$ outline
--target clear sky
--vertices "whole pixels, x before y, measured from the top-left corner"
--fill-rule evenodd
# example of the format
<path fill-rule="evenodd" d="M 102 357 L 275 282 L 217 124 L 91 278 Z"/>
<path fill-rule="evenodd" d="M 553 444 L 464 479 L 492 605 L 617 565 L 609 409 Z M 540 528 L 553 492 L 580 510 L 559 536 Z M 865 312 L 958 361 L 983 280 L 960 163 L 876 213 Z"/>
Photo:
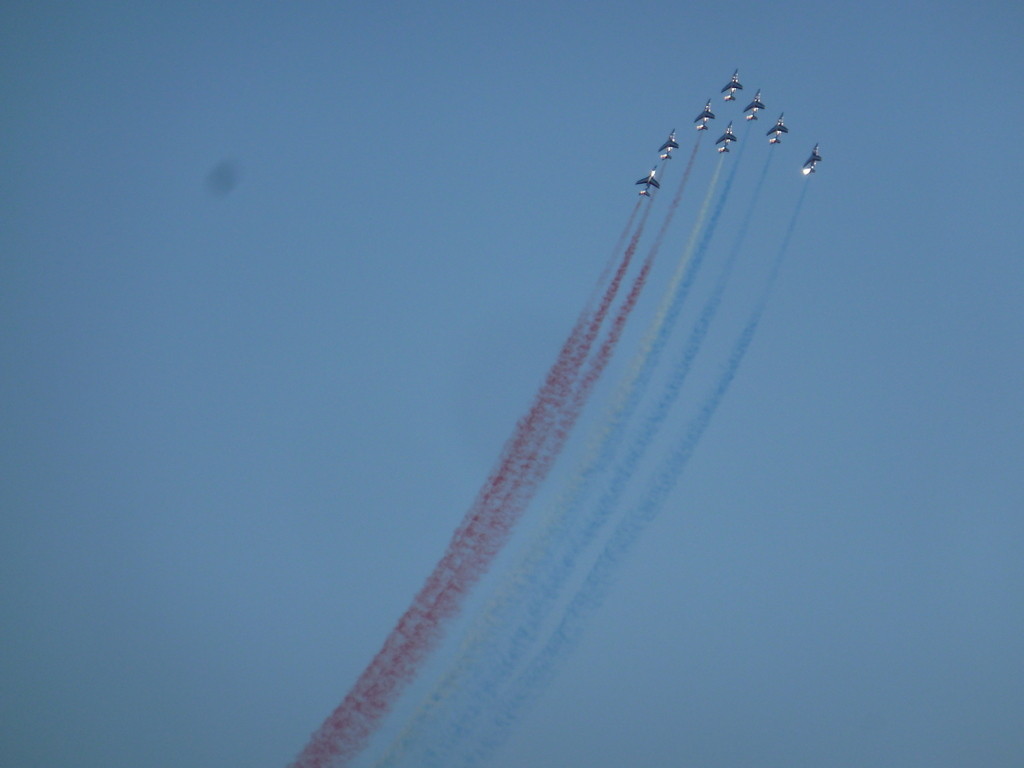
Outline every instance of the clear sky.
<path fill-rule="evenodd" d="M 739 66 L 747 97 L 760 87 L 769 108 L 753 133 L 709 259 L 720 258 L 766 153 L 763 131 L 783 109 L 791 130 L 778 151 L 747 245 L 751 260 L 777 250 L 801 184 L 813 183 L 764 319 L 740 372 L 663 512 L 633 548 L 579 646 L 491 766 L 1018 766 L 1024 763 L 1024 266 L 1022 262 L 1024 8 L 1008 2 L 568 3 L 4 3 L 0 13 L 0 764 L 7 766 L 284 766 L 353 684 L 437 561 L 583 306 L 636 199 L 634 185 L 673 126 L 690 146 L 695 114 Z M 608 378 L 619 377 L 684 240 L 716 157 L 704 146 L 688 197 Z M 825 161 L 807 181 L 796 171 L 817 141 Z M 455 629 L 423 684 L 454 655 Z M 570 464 L 559 464 L 545 493 L 554 495 Z M 738 279 L 733 322 L 749 307 Z"/>

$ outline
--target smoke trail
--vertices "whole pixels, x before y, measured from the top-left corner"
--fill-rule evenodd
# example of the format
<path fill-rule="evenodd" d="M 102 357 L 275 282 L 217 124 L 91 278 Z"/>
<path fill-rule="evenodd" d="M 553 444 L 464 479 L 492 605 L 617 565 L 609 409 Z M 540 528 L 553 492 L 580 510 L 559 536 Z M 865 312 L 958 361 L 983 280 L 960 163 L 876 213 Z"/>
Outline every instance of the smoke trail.
<path fill-rule="evenodd" d="M 633 447 L 617 468 L 609 487 L 596 507 L 581 519 L 584 501 L 591 484 L 611 464 L 624 432 L 638 405 L 671 335 L 679 311 L 696 277 L 696 269 L 704 258 L 737 172 L 734 166 L 720 195 L 711 218 L 704 229 L 702 215 L 695 224 L 695 234 L 704 230 L 699 246 L 694 253 L 692 238 L 682 261 L 691 267 L 686 277 L 671 296 L 673 307 L 651 327 L 657 333 L 637 368 L 642 375 L 632 377 L 620 395 L 620 400 L 605 420 L 603 437 L 592 456 L 579 471 L 561 505 L 549 517 L 547 535 L 537 542 L 531 555 L 519 569 L 518 584 L 530 586 L 528 592 L 506 602 L 526 602 L 531 621 L 518 629 L 515 647 L 522 653 L 539 627 L 539 622 L 553 603 L 556 594 L 574 569 L 576 560 L 593 540 L 608 517 L 614 512 L 618 498 L 668 409 L 665 405 L 659 417 L 648 417 L 648 427 L 633 442 Z M 699 339 L 688 346 L 698 347 Z M 713 191 L 717 175 L 710 185 Z"/>
<path fill-rule="evenodd" d="M 481 700 L 491 695 L 494 686 L 511 672 L 515 662 L 527 651 L 526 647 L 545 611 L 544 605 L 532 607 L 528 629 L 519 631 L 512 639 L 512 649 L 498 661 L 488 648 L 498 642 L 503 634 L 501 627 L 510 624 L 509 612 L 524 599 L 522 592 L 532 590 L 532 595 L 553 595 L 564 579 L 563 568 L 548 578 L 549 584 L 537 589 L 539 577 L 528 575 L 545 565 L 549 569 L 568 562 L 569 554 L 562 560 L 556 559 L 559 551 L 551 542 L 564 534 L 567 516 L 579 508 L 582 480 L 574 485 L 549 522 L 546 534 L 535 546 L 511 585 L 492 602 L 472 637 L 464 644 L 455 668 L 439 683 L 428 701 L 423 704 L 392 749 L 379 765 L 392 765 L 415 745 L 425 754 L 418 755 L 420 765 L 444 765 L 444 754 L 456 743 L 458 734 L 466 732 L 466 726 L 480 711 Z M 682 274 L 693 253 L 697 235 L 706 216 L 722 166 L 721 159 L 715 172 L 688 246 L 669 290 L 677 289 L 675 298 L 681 303 L 680 284 L 688 290 L 693 277 L 682 283 Z M 630 295 L 635 296 L 653 261 L 667 228 L 664 223 Z M 668 215 L 677 207 L 692 169 L 699 141 L 695 146 Z M 461 717 L 451 715 L 452 699 L 460 693 L 465 699 L 468 687 L 470 701 Z M 608 338 L 615 339 L 633 304 L 627 299 Z M 720 214 L 735 175 L 734 168 L 715 212 L 712 227 Z M 486 669 L 471 672 L 482 656 L 487 660 Z M 432 749 L 423 744 L 429 737 L 441 746 Z M 588 392 L 587 383 L 594 380 L 584 376 L 580 389 Z M 428 728 L 426 722 L 439 719 L 445 724 Z M 618 417 L 623 424 L 629 415 L 619 408 Z M 591 460 L 591 472 L 580 473 L 580 477 L 591 477 L 596 471 Z M 700 257 L 710 241 L 707 237 L 701 243 Z M 604 364 L 603 349 L 594 360 Z M 674 314 L 661 312 L 662 323 Z"/>
<path fill-rule="evenodd" d="M 594 384 L 606 365 L 644 285 L 660 249 L 667 231 L 681 200 L 693 167 L 702 136 L 698 135 L 679 185 L 661 226 L 630 292 L 620 309 L 612 325 L 607 338 L 592 361 L 589 369 L 582 377 L 573 400 L 577 402 L 577 412 L 590 393 Z"/>
<path fill-rule="evenodd" d="M 632 374 L 620 389 L 618 401 L 605 422 L 605 427 L 596 444 L 596 459 L 580 474 L 592 478 L 610 466 L 623 437 L 627 425 L 638 407 L 662 356 L 706 254 L 734 182 L 746 145 L 743 144 L 706 228 L 703 223 L 715 181 L 724 161 L 723 153 L 700 214 L 697 219 L 686 250 L 641 350 L 635 361 Z M 634 440 L 631 449 L 617 468 L 607 490 L 575 543 L 572 558 L 576 557 L 588 545 L 615 507 L 627 483 L 669 409 L 670 401 L 646 419 L 646 426 Z M 768 170 L 767 161 L 760 177 L 736 242 L 720 278 L 714 295 L 721 295 L 752 214 L 753 208 Z M 687 346 L 695 356 L 715 311 L 705 308 Z M 694 250 L 698 235 L 702 235 L 699 246 Z M 563 560 L 568 563 L 571 555 L 564 555 Z M 680 379 L 687 374 L 678 372 Z"/>
<path fill-rule="evenodd" d="M 669 206 L 666 216 L 650 249 L 652 256 L 647 257 L 652 260 L 660 248 L 667 230 L 672 220 L 680 202 L 693 168 L 700 142 L 703 134 L 698 134 L 690 155 L 678 188 Z M 615 258 L 620 251 L 639 207 L 643 202 L 643 197 L 638 197 L 637 203 L 629 220 L 612 254 L 612 260 L 606 265 L 605 270 L 598 282 L 598 288 L 604 284 L 607 274 L 610 270 Z"/>
<path fill-rule="evenodd" d="M 539 441 L 526 461 L 529 470 L 502 500 L 501 507 L 506 516 L 513 515 L 518 518 L 555 462 L 598 379 L 609 361 L 630 314 L 637 301 L 648 276 L 652 265 L 649 257 L 637 275 L 605 338 L 584 372 L 578 375 L 571 393 L 567 393 L 568 401 L 553 410 Z M 650 211 L 648 206 L 643 213 L 625 254 L 623 265 L 627 266 L 637 247 Z M 598 328 L 595 329 L 586 346 L 586 352 L 594 345 Z M 608 306 L 603 306 L 603 313 L 607 314 Z M 625 271 L 620 270 L 617 281 Z M 509 521 L 509 528 L 514 523 L 514 519 Z"/>
<path fill-rule="evenodd" d="M 734 181 L 738 166 L 738 157 L 705 228 L 701 216 L 695 226 L 696 232 L 702 232 L 699 245 L 694 253 L 694 236 L 683 260 L 694 265 L 674 296 L 672 311 L 665 313 L 655 326 L 657 333 L 640 368 L 642 375 L 633 378 L 620 406 L 614 414 L 593 463 L 583 469 L 574 485 L 575 495 L 564 508 L 554 512 L 547 534 L 537 545 L 517 574 L 517 589 L 504 600 L 510 605 L 524 603 L 526 616 L 512 635 L 509 647 L 498 659 L 488 654 L 486 667 L 493 672 L 472 685 L 480 691 L 470 710 L 474 714 L 483 712 L 486 700 L 494 697 L 499 675 L 508 676 L 533 645 L 544 620 L 556 602 L 557 596 L 574 571 L 579 559 L 617 509 L 622 495 L 674 402 L 675 391 L 666 393 L 647 417 L 622 460 L 616 467 L 606 490 L 591 510 L 584 510 L 583 505 L 589 484 L 610 465 L 625 429 L 637 407 L 671 335 L 678 313 L 695 278 L 696 270 L 706 253 Z M 676 381 L 684 379 L 705 335 L 712 313 L 704 312 L 704 320 L 694 330 L 686 347 L 684 366 L 674 374 Z"/>
<path fill-rule="evenodd" d="M 614 276 L 596 311 L 583 310 L 526 416 L 520 420 L 497 465 L 449 543 L 448 549 L 368 667 L 364 670 L 347 696 L 315 733 L 292 764 L 292 768 L 339 768 L 350 763 L 365 747 L 369 739 L 439 641 L 444 623 L 457 614 L 468 592 L 488 568 L 521 515 L 529 499 L 553 463 L 552 429 L 573 394 L 573 384 L 593 345 L 633 257 L 649 212 L 647 206 Z M 564 436 L 556 436 L 555 446 L 564 442 Z"/>
<path fill-rule="evenodd" d="M 701 142 L 702 134 L 698 134 L 693 147 L 683 174 L 676 192 L 669 206 L 666 216 L 651 248 L 652 254 L 656 255 L 663 241 L 668 228 L 670 226 L 688 183 Z"/>
<path fill-rule="evenodd" d="M 794 212 L 761 294 L 734 345 L 719 378 L 684 431 L 682 438 L 655 475 L 640 503 L 620 521 L 544 647 L 502 696 L 489 732 L 477 747 L 457 763 L 451 760 L 447 765 L 467 768 L 480 764 L 503 743 L 521 712 L 534 701 L 552 676 L 558 664 L 576 645 L 588 618 L 606 599 L 616 568 L 644 528 L 655 518 L 688 462 L 694 450 L 731 383 L 754 337 L 778 274 L 806 196 L 806 185 L 800 195 Z"/>
<path fill-rule="evenodd" d="M 770 153 L 763 167 L 750 202 L 743 217 L 734 242 L 713 289 L 705 303 L 661 394 L 655 405 L 645 417 L 638 432 L 622 460 L 616 468 L 604 494 L 599 502 L 577 549 L 593 540 L 604 521 L 616 510 L 628 483 L 636 472 L 637 467 L 667 418 L 691 369 L 716 314 L 744 240 L 772 158 Z M 702 239 L 698 253 L 701 258 L 706 253 L 738 168 L 734 167 Z M 657 347 L 662 350 L 670 338 L 672 325 L 662 327 Z M 636 408 L 635 402 L 629 413 Z"/>
<path fill-rule="evenodd" d="M 651 250 L 643 264 L 609 328 L 608 334 L 591 360 L 586 370 L 580 377 L 570 404 L 565 408 L 553 430 L 549 443 L 536 459 L 539 470 L 536 475 L 543 477 L 557 458 L 597 381 L 610 360 L 628 319 L 638 300 L 652 268 L 656 251 Z M 393 764 L 412 737 L 409 733 L 410 727 L 390 753 L 382 760 L 381 765 Z M 630 250 L 635 249 L 647 215 L 645 210 L 639 227 L 630 244 Z M 522 487 L 525 492 L 531 492 L 538 481 L 527 479 Z M 443 698 L 440 693 L 435 693 L 432 698 L 433 705 L 426 705 L 428 710 Z M 422 712 L 415 722 L 421 722 L 427 716 Z M 441 689 L 447 687 L 449 694 L 452 687 L 450 682 Z"/>
<path fill-rule="evenodd" d="M 592 307 L 596 306 L 602 294 L 602 290 L 613 270 L 619 262 L 619 257 L 632 229 L 635 220 L 641 206 L 645 201 L 639 195 L 625 226 L 620 234 L 612 251 L 595 285 L 591 295 L 586 305 L 586 311 L 590 312 Z"/>

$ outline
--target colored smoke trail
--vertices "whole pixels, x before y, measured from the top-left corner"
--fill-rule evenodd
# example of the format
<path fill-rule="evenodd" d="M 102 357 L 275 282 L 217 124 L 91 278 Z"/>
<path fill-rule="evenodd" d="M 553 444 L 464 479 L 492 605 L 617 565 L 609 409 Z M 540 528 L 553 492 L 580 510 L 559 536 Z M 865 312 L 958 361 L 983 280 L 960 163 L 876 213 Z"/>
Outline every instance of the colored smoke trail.
<path fill-rule="evenodd" d="M 702 347 L 720 304 L 745 238 L 773 156 L 769 154 L 763 167 L 750 202 L 742 219 L 732 246 L 716 282 L 688 336 L 681 355 L 677 359 L 660 396 L 643 420 L 639 430 L 622 460 L 616 468 L 605 492 L 598 503 L 590 523 L 591 530 L 585 531 L 585 540 L 588 544 L 597 534 L 597 528 L 617 510 L 623 495 L 638 466 L 677 402 L 683 386 Z M 702 240 L 699 253 L 706 252 L 714 232 L 736 172 L 734 167 Z M 671 326 L 663 331 L 662 347 L 667 343 Z"/>
<path fill-rule="evenodd" d="M 559 545 L 560 556 L 557 587 L 567 581 L 578 559 L 597 536 L 603 526 L 617 511 L 623 496 L 641 461 L 667 419 L 705 339 L 726 287 L 770 163 L 770 155 L 763 169 L 737 238 L 716 283 L 697 320 L 659 398 L 641 422 L 640 427 L 621 460 L 615 468 L 604 492 L 579 530 Z M 611 463 L 615 447 L 620 443 L 627 421 L 637 409 L 643 392 L 635 387 L 628 395 L 620 418 L 626 417 L 611 430 L 611 437 L 601 448 L 602 463 L 606 466 Z M 732 169 L 701 239 L 693 264 L 699 264 L 705 256 L 730 193 L 738 168 L 738 161 Z M 673 322 L 662 325 L 652 347 L 656 355 L 655 364 L 671 338 L 675 323 L 673 317 Z M 645 389 L 653 370 L 652 361 L 644 361 L 647 369 L 643 382 Z M 691 285 L 695 274 L 692 269 L 687 281 Z M 554 591 L 554 584 L 548 583 L 547 590 Z"/>
<path fill-rule="evenodd" d="M 630 373 L 618 389 L 616 400 L 601 423 L 603 423 L 591 445 L 591 455 L 569 485 L 568 501 L 562 506 L 567 510 L 558 517 L 565 517 L 570 511 L 578 511 L 591 481 L 607 469 L 623 439 L 625 430 L 649 385 L 701 266 L 712 232 L 723 207 L 736 172 L 735 166 L 720 197 L 707 232 L 697 248 L 698 238 L 704 230 L 704 225 L 723 165 L 724 155 L 720 155 L 720 159 L 711 180 L 685 249 L 669 282 L 660 304 L 634 359 Z M 566 525 L 560 522 L 559 529 Z"/>
<path fill-rule="evenodd" d="M 632 260 L 649 212 L 648 205 L 597 310 L 583 310 L 525 417 L 519 421 L 499 460 L 440 560 L 369 666 L 365 669 L 340 705 L 331 713 L 290 766 L 294 768 L 339 768 L 350 763 L 362 750 L 439 641 L 445 623 L 457 615 L 469 591 L 489 567 L 551 465 L 570 428 L 564 425 L 553 439 L 552 428 L 560 422 L 566 406 L 580 400 L 573 388 Z"/>
<path fill-rule="evenodd" d="M 609 418 L 618 420 L 621 428 L 614 434 L 605 431 L 605 450 L 587 463 L 547 521 L 546 529 L 516 573 L 512 582 L 490 604 L 459 652 L 459 659 L 422 705 L 379 766 L 395 765 L 413 752 L 418 766 L 444 766 L 451 750 L 468 731 L 472 721 L 485 711 L 487 700 L 494 696 L 496 687 L 513 673 L 515 665 L 527 652 L 552 601 L 574 566 L 572 561 L 587 542 L 580 542 L 567 553 L 565 539 L 572 538 L 572 517 L 578 516 L 587 484 L 602 468 L 594 465 L 602 460 L 607 463 L 632 410 L 618 407 Z M 693 280 L 692 274 L 684 283 L 681 276 L 693 255 L 699 233 L 713 197 L 723 162 L 722 156 L 713 176 L 692 236 L 670 290 L 676 288 L 677 305 L 681 303 Z M 714 225 L 720 215 L 736 172 L 734 168 L 720 197 L 710 227 Z M 664 224 L 640 272 L 643 277 L 652 264 L 666 228 Z M 696 143 L 672 206 L 677 206 L 690 173 L 697 148 Z M 528 616 L 518 630 L 510 634 L 509 626 L 514 623 L 513 614 L 525 603 Z M 625 320 L 631 306 L 628 300 L 620 312 L 615 327 Z M 698 261 L 707 249 L 710 237 L 701 240 Z M 678 314 L 678 307 L 675 314 L 660 312 L 662 323 Z M 511 646 L 503 652 L 493 647 L 506 642 Z M 585 528 L 592 537 L 599 526 L 590 525 Z M 665 346 L 662 339 L 656 348 L 659 352 Z"/>
<path fill-rule="evenodd" d="M 778 275 L 807 193 L 805 185 L 761 293 L 731 351 L 721 374 L 684 431 L 682 438 L 655 475 L 640 503 L 622 519 L 607 542 L 547 643 L 502 697 L 491 730 L 465 759 L 448 764 L 465 768 L 479 765 L 502 744 L 524 709 L 534 702 L 553 675 L 559 663 L 578 643 L 587 619 L 606 600 L 617 567 L 643 530 L 657 515 L 685 468 L 706 428 L 729 388 L 754 337 Z"/>
<path fill-rule="evenodd" d="M 656 252 L 652 250 L 647 256 L 610 326 L 608 333 L 579 380 L 571 402 L 561 415 L 559 422 L 552 431 L 551 445 L 537 458 L 541 475 L 546 474 L 557 457 L 602 372 L 610 360 L 628 319 L 637 302 L 652 269 Z M 391 765 L 403 758 L 410 745 L 416 738 L 418 725 L 421 733 L 423 723 L 431 712 L 436 712 L 440 702 L 450 698 L 455 689 L 458 676 L 456 672 L 442 683 L 399 738 L 389 753 L 378 765 Z M 650 210 L 648 205 L 626 251 L 631 256 L 636 249 Z M 426 756 L 418 757 L 418 765 L 435 765 L 436 752 L 433 756 L 426 749 Z M 531 488 L 536 484 L 529 481 L 523 487 Z"/>
<path fill-rule="evenodd" d="M 623 257 L 621 264 L 585 339 L 573 360 L 574 379 L 567 381 L 568 389 L 561 392 L 562 400 L 550 410 L 536 441 L 521 462 L 523 473 L 516 481 L 508 484 L 506 493 L 498 498 L 498 508 L 506 520 L 508 530 L 515 523 L 550 470 L 564 445 L 593 387 L 610 358 L 631 309 L 635 305 L 650 269 L 650 264 L 645 264 L 637 277 L 613 323 L 607 337 L 583 374 L 578 373 L 596 340 L 600 328 L 636 251 L 651 209 L 646 206 Z"/>
<path fill-rule="evenodd" d="M 634 360 L 632 372 L 620 390 L 620 404 L 616 410 L 626 409 L 629 396 L 644 388 L 658 362 L 663 344 L 659 345 L 665 328 L 673 326 L 696 277 L 700 265 L 699 261 L 691 263 L 696 249 L 697 239 L 700 235 L 716 189 L 725 158 L 724 154 L 719 156 L 719 162 L 713 174 L 706 194 L 692 228 L 688 242 L 668 283 L 662 299 Z M 602 436 L 600 442 L 607 445 L 608 439 Z"/>
<path fill-rule="evenodd" d="M 678 208 L 692 171 L 703 134 L 701 132 L 696 139 L 676 192 L 670 204 L 664 220 L 651 247 L 652 254 L 656 255 Z"/>
<path fill-rule="evenodd" d="M 613 349 L 636 302 L 656 259 L 668 228 L 680 203 L 693 168 L 702 135 L 698 135 L 689 158 L 675 195 L 670 204 L 664 220 L 650 248 L 640 271 L 629 294 L 621 307 L 605 342 L 592 362 L 591 369 L 582 379 L 577 398 L 582 394 L 584 399 L 588 396 L 597 378 L 606 365 Z M 717 173 L 711 183 L 711 190 L 715 187 Z M 687 255 L 684 260 L 690 260 Z"/>
<path fill-rule="evenodd" d="M 596 306 L 609 277 L 613 270 L 619 262 L 620 255 L 632 230 L 637 215 L 645 201 L 642 197 L 638 197 L 625 226 L 619 236 L 587 303 L 587 311 Z"/>

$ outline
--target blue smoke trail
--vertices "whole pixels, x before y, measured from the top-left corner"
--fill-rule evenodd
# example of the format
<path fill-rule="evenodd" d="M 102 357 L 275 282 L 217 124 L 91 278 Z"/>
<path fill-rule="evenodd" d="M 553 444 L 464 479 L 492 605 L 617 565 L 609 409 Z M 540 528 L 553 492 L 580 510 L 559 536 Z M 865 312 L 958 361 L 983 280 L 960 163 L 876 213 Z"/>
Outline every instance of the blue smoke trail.
<path fill-rule="evenodd" d="M 737 233 L 736 238 L 712 292 L 705 304 L 668 379 L 666 386 L 657 402 L 644 419 L 641 428 L 623 459 L 616 468 L 608 487 L 598 504 L 596 513 L 591 516 L 590 524 L 594 529 L 584 531 L 585 544 L 589 543 L 597 535 L 599 526 L 615 512 L 640 462 L 664 423 L 676 401 L 714 319 L 749 227 L 753 212 L 771 163 L 772 155 L 769 154 L 755 187 L 755 191 Z M 701 244 L 700 255 L 706 251 L 723 207 L 729 187 L 728 183 Z M 666 325 L 659 340 L 659 349 L 667 343 L 672 329 Z"/>
<path fill-rule="evenodd" d="M 611 514 L 618 504 L 640 461 L 674 405 L 720 305 L 722 297 L 743 244 L 774 153 L 770 153 L 767 158 L 729 254 L 714 287 L 689 335 L 682 354 L 669 377 L 667 385 L 656 405 L 647 416 L 641 429 L 624 460 L 619 466 L 605 496 L 599 506 L 603 513 Z M 701 247 L 702 252 L 707 248 L 724 200 L 720 202 Z M 662 345 L 666 344 L 670 328 L 666 330 Z"/>
<path fill-rule="evenodd" d="M 642 501 L 620 521 L 580 588 L 570 602 L 561 621 L 552 633 L 547 643 L 499 700 L 494 720 L 478 747 L 467 754 L 457 763 L 447 763 L 467 768 L 479 765 L 503 743 L 523 710 L 534 701 L 552 677 L 559 663 L 578 643 L 587 619 L 606 599 L 617 567 L 645 527 L 657 516 L 732 382 L 756 332 L 779 272 L 806 195 L 805 184 L 779 250 L 772 264 L 766 284 L 731 352 L 717 382 L 685 429 L 682 439 L 666 459 L 652 480 Z"/>
<path fill-rule="evenodd" d="M 611 463 L 626 426 L 638 406 L 664 350 L 705 255 L 728 198 L 742 155 L 741 150 L 720 194 L 706 228 L 703 223 L 725 155 L 721 156 L 678 273 L 681 279 L 673 282 L 638 360 L 633 376 L 620 393 L 621 400 L 608 418 L 596 455 L 582 470 L 549 520 L 545 534 L 535 543 L 514 575 L 514 581 L 490 604 L 484 617 L 485 624 L 463 648 L 456 669 L 435 693 L 434 705 L 448 709 L 448 716 L 432 715 L 442 722 L 430 729 L 430 745 L 418 764 L 426 766 L 449 766 L 456 745 L 471 735 L 474 722 L 485 713 L 503 681 L 509 679 L 533 647 L 544 620 L 554 606 L 558 594 L 575 569 L 578 560 L 616 510 L 619 498 L 669 408 L 663 403 L 659 414 L 652 419 L 616 472 L 612 485 L 589 515 L 584 516 L 583 503 L 591 484 Z M 465 702 L 458 712 L 451 703 L 456 694 Z M 688 346 L 699 347 L 703 333 Z M 404 744 L 407 749 L 414 737 L 409 733 Z M 494 647 L 505 642 L 504 652 Z M 418 736 L 421 742 L 429 740 L 425 735 Z M 416 729 L 426 732 L 421 722 Z"/>
<path fill-rule="evenodd" d="M 688 244 L 640 355 L 632 381 L 620 393 L 620 402 L 606 421 L 614 425 L 605 429 L 599 453 L 584 464 L 547 521 L 547 527 L 501 593 L 493 599 L 460 649 L 456 665 L 446 674 L 377 767 L 385 768 L 399 764 L 412 752 L 417 752 L 417 766 L 446 766 L 447 754 L 469 731 L 471 722 L 481 713 L 481 702 L 492 697 L 499 682 L 511 676 L 521 658 L 528 652 L 538 626 L 550 608 L 546 600 L 527 602 L 536 595 L 550 594 L 553 599 L 564 578 L 558 541 L 571 533 L 573 515 L 578 515 L 589 483 L 612 460 L 620 436 L 656 366 L 672 326 L 693 283 L 711 237 L 706 234 L 697 250 L 697 240 L 711 203 L 725 157 L 721 155 Z M 737 172 L 734 167 L 720 196 L 709 229 L 717 222 Z M 517 632 L 509 634 L 516 621 L 516 611 L 525 603 L 527 614 Z M 696 144 L 671 210 L 677 205 L 696 152 Z M 467 703 L 456 713 L 456 697 Z M 508 650 L 503 653 L 494 646 L 507 642 Z M 742 152 L 736 159 L 737 168 Z"/>
<path fill-rule="evenodd" d="M 640 462 L 666 420 L 707 334 L 743 243 L 771 161 L 770 154 L 765 163 L 727 259 L 714 288 L 688 338 L 682 355 L 675 366 L 664 391 L 644 420 L 624 457 L 616 467 L 607 488 L 587 517 L 581 521 L 577 530 L 561 530 L 561 541 L 546 541 L 534 561 L 522 567 L 519 573 L 527 572 L 517 599 L 526 603 L 528 616 L 513 634 L 509 651 L 491 666 L 502 674 L 485 676 L 486 690 L 493 696 L 495 687 L 532 647 L 540 630 L 540 625 L 553 606 L 559 592 L 576 568 L 579 559 L 618 509 L 623 495 Z M 632 387 L 610 430 L 606 430 L 599 461 L 592 469 L 603 469 L 610 463 L 626 424 L 638 406 L 642 395 L 642 388 Z M 697 252 L 695 263 L 702 259 L 708 248 L 736 172 L 734 168 L 720 197 Z M 673 330 L 673 322 L 660 325 L 652 349 L 658 357 L 667 344 Z M 646 384 L 653 372 L 653 367 L 636 380 Z M 486 702 L 477 695 L 475 713 L 479 713 Z M 687 291 L 693 278 L 684 285 Z"/>

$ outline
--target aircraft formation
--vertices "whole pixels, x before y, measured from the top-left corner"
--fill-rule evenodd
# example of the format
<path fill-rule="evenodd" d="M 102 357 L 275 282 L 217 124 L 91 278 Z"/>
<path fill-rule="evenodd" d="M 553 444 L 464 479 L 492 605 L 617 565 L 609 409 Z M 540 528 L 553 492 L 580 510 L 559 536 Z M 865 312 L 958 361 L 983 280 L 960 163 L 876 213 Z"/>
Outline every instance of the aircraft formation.
<path fill-rule="evenodd" d="M 753 121 L 758 119 L 758 112 L 767 108 L 762 100 L 762 91 L 758 90 L 753 99 L 743 110 L 745 121 Z M 634 183 L 643 186 L 639 193 L 642 196 L 652 196 L 652 189 L 660 189 L 660 182 L 656 179 L 657 165 L 645 176 Z M 779 144 L 783 134 L 789 134 L 789 129 L 784 122 L 784 113 L 780 113 L 776 122 L 767 132 L 769 144 Z M 738 77 L 740 71 L 736 68 L 729 81 L 721 90 L 725 101 L 736 101 L 736 91 L 744 89 Z M 696 131 L 709 131 L 708 123 L 716 117 L 711 108 L 710 98 L 694 120 Z M 719 154 L 729 152 L 729 143 L 739 141 L 733 130 L 733 123 L 731 120 L 723 134 L 714 143 Z M 676 132 L 673 128 L 665 142 L 659 149 L 659 160 L 666 161 L 671 159 L 673 150 L 678 149 L 679 145 L 676 140 Z M 816 172 L 816 166 L 822 159 L 819 153 L 819 145 L 815 144 L 810 156 L 800 171 L 805 175 Z"/>
<path fill-rule="evenodd" d="M 646 204 L 664 185 L 663 166 L 684 143 L 673 128 L 658 149 L 658 162 L 637 183 L 642 197 L 632 201 L 630 216 L 592 296 L 584 306 L 549 371 L 441 557 L 382 646 L 288 768 L 349 768 L 361 757 L 444 638 L 444 632 L 465 611 L 467 594 L 481 583 L 517 526 L 533 526 L 536 541 L 487 599 L 480 601 L 476 617 L 466 617 L 464 639 L 416 710 L 409 709 L 387 746 L 379 740 L 378 768 L 483 766 L 574 647 L 585 625 L 607 594 L 615 572 L 643 528 L 656 518 L 730 384 L 755 334 L 811 184 L 794 182 L 800 191 L 780 247 L 758 273 L 760 282 L 746 320 L 729 348 L 709 351 L 719 372 L 703 395 L 684 386 L 695 363 L 708 357 L 701 351 L 730 282 L 770 168 L 777 152 L 770 148 L 745 211 L 736 210 L 732 249 L 718 261 L 714 286 L 703 280 L 704 296 L 689 294 L 741 164 L 732 144 L 753 135 L 739 128 L 753 125 L 767 107 L 759 90 L 746 108 L 736 113 L 714 145 L 718 153 L 701 205 L 695 206 L 691 234 L 663 288 L 663 295 L 625 376 L 603 416 L 597 418 L 589 455 L 569 478 L 557 503 L 525 520 L 543 484 L 555 467 L 618 347 L 652 273 L 659 247 L 682 198 L 684 188 L 714 115 L 710 98 L 698 115 L 676 195 L 664 209 L 660 230 L 639 266 L 637 252 L 653 208 Z M 790 132 L 781 116 L 767 132 L 769 148 Z M 743 87 L 736 70 L 722 91 L 730 102 Z M 822 159 L 816 144 L 800 172 L 810 175 Z M 680 407 L 692 414 L 684 429 L 677 420 Z M 681 311 L 700 298 L 704 303 L 698 314 Z M 655 445 L 669 449 L 658 457 L 649 451 Z M 678 335 L 690 323 L 685 343 Z"/>

